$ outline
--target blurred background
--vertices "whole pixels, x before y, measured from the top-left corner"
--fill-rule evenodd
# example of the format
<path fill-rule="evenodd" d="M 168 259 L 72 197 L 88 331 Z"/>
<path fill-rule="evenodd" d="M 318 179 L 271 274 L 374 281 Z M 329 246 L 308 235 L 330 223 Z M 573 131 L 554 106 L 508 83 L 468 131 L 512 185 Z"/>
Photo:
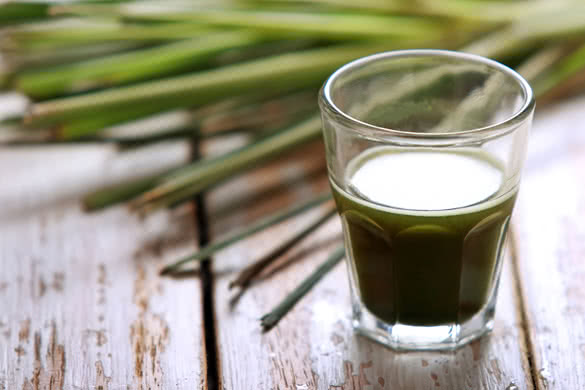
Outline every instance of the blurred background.
<path fill-rule="evenodd" d="M 250 144 L 295 127 L 300 121 L 316 116 L 316 92 L 330 73 L 343 64 L 356 58 L 381 51 L 415 48 L 432 48 L 458 50 L 490 57 L 517 69 L 533 86 L 540 106 L 581 91 L 585 88 L 585 4 L 581 1 L 505 0 L 366 0 L 362 1 L 334 0 L 110 1 L 93 0 L 54 2 L 0 2 L 0 87 L 4 92 L 0 114 L 0 142 L 9 145 L 67 143 L 112 143 L 127 149 L 173 139 L 246 136 Z M 292 149 L 311 139 L 319 137 L 319 130 L 314 130 L 297 139 L 287 139 L 279 151 Z M 143 177 L 165 170 L 152 168 L 157 172 L 135 172 Z M 172 201 L 184 199 L 188 193 Z"/>

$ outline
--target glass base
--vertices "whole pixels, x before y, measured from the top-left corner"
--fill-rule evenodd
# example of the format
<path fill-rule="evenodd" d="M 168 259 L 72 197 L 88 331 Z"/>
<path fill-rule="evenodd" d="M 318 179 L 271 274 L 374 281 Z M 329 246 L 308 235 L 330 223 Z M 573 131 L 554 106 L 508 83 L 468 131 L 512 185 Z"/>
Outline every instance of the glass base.
<path fill-rule="evenodd" d="M 493 327 L 494 305 L 488 305 L 466 322 L 459 324 L 454 323 L 437 326 L 416 326 L 397 323 L 391 324 L 384 322 L 368 311 L 361 303 L 354 300 L 353 309 L 353 327 L 356 332 L 390 348 L 397 350 L 454 350 L 491 331 Z"/>

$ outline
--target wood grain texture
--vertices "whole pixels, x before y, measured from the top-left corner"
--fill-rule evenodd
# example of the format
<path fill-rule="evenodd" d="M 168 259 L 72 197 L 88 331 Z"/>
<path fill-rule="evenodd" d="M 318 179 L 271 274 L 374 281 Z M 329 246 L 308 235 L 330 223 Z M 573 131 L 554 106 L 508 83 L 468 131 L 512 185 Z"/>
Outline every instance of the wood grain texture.
<path fill-rule="evenodd" d="M 503 389 L 514 384 L 520 389 L 531 389 L 532 385 L 525 355 L 524 336 L 517 311 L 518 301 L 511 277 L 510 262 L 506 260 L 500 292 L 495 330 L 492 335 L 452 353 L 397 353 L 352 333 L 348 285 L 345 266 L 339 266 L 327 276 L 270 332 L 262 333 L 258 319 L 276 304 L 328 255 L 341 238 L 340 222 L 334 219 L 273 267 L 281 270 L 276 275 L 268 269 L 263 278 L 238 299 L 237 292 L 228 290 L 228 284 L 239 270 L 277 245 L 278 241 L 307 225 L 321 210 L 316 210 L 292 221 L 275 227 L 218 254 L 213 262 L 216 278 L 215 300 L 222 385 L 224 389 L 341 389 L 345 390 L 386 389 Z M 292 180 L 304 172 L 322 172 L 324 164 L 321 144 L 317 143 L 298 152 L 294 163 L 292 158 L 281 161 L 230 182 L 210 194 L 209 201 L 214 231 L 217 235 L 270 211 L 276 210 L 328 186 L 324 174 L 314 174 L 307 180 L 300 181 Z M 222 211 L 227 205 L 233 204 L 234 195 L 253 198 L 253 193 L 263 193 L 262 188 L 280 187 L 280 191 L 272 192 L 269 200 L 258 194 L 259 201 L 252 204 L 236 205 L 228 215 Z"/>
<path fill-rule="evenodd" d="M 264 273 L 261 279 L 240 297 L 226 287 L 240 269 L 276 246 L 279 240 L 304 227 L 320 213 L 319 209 L 271 229 L 219 253 L 214 261 L 216 315 L 221 383 L 224 389 L 501 389 L 531 389 L 534 378 L 537 390 L 585 388 L 585 265 L 582 260 L 585 255 L 585 133 L 583 127 L 585 97 L 545 110 L 536 117 L 524 178 L 514 219 L 515 241 L 514 262 L 505 259 L 494 334 L 453 353 L 397 353 L 352 334 L 346 268 L 338 265 L 272 332 L 262 334 L 258 318 L 270 309 L 326 257 L 340 239 L 340 223 L 334 219 Z M 177 165 L 188 158 L 188 147 L 178 142 L 121 154 L 110 146 L 100 146 L 0 149 L 0 390 L 13 389 L 188 389 L 205 387 L 200 288 L 198 278 L 167 279 L 156 276 L 159 265 L 195 249 L 192 212 L 188 207 L 140 220 L 121 206 L 89 216 L 81 211 L 78 199 L 84 191 Z M 249 221 L 326 188 L 322 145 L 317 142 L 282 160 L 224 184 L 208 195 L 213 234 L 218 236 Z M 245 141 L 237 138 L 233 142 L 207 143 L 207 154 L 219 153 Z"/>
<path fill-rule="evenodd" d="M 585 125 L 585 96 L 564 104 L 546 109 L 536 117 L 530 144 L 527 164 L 515 213 L 515 239 L 519 275 L 526 308 L 532 347 L 532 359 L 538 389 L 585 389 L 585 248 Z"/>
<path fill-rule="evenodd" d="M 189 207 L 169 212 L 159 213 L 143 220 L 129 213 L 124 206 L 89 215 L 83 212 L 78 199 L 81 192 L 109 182 L 123 180 L 125 176 L 171 166 L 188 159 L 188 146 L 179 144 L 170 144 L 144 152 L 117 153 L 113 148 L 98 146 L 23 149 L 0 149 L 0 333 L 0 389 L 48 389 L 61 390 L 84 389 L 108 390 L 129 389 L 190 389 L 203 387 L 202 323 L 200 309 L 200 287 L 197 279 L 175 280 L 161 278 L 156 274 L 161 264 L 195 249 L 193 215 Z"/>

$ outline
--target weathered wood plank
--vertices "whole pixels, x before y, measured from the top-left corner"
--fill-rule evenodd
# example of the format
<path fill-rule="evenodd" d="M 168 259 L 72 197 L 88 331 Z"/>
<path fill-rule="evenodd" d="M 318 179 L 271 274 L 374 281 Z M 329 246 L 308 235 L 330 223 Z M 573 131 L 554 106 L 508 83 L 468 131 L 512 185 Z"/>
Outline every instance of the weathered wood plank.
<path fill-rule="evenodd" d="M 218 254 L 213 262 L 216 279 L 215 302 L 222 385 L 227 389 L 409 389 L 504 389 L 514 384 L 520 389 L 531 389 L 532 385 L 525 356 L 524 337 L 517 312 L 517 300 L 508 259 L 504 269 L 494 334 L 453 353 L 397 353 L 352 334 L 348 285 L 345 266 L 339 266 L 299 303 L 279 325 L 268 333 L 262 334 L 258 319 L 275 305 L 317 265 L 322 261 L 340 239 L 340 223 L 334 219 L 286 257 L 279 272 L 258 282 L 233 305 L 234 292 L 228 290 L 228 283 L 243 266 L 275 247 L 278 241 L 305 226 L 318 214 L 318 210 L 287 223 L 273 228 Z M 324 166 L 322 145 L 318 143 L 298 153 L 294 164 L 288 159 L 259 170 L 226 184 L 209 195 L 214 233 L 219 234 L 267 212 L 276 210 L 328 186 L 324 174 L 290 185 L 285 185 L 286 179 L 307 171 L 317 172 Z M 241 205 L 230 213 L 221 212 L 227 205 L 234 204 L 234 194 L 241 197 L 280 182 L 281 191 L 251 204 Z"/>
<path fill-rule="evenodd" d="M 515 239 L 518 261 L 518 272 L 526 305 L 532 349 L 534 370 L 539 389 L 585 389 L 585 383 L 585 249 L 585 126 L 585 97 L 581 96 L 567 103 L 544 110 L 536 119 L 530 145 L 527 164 L 515 213 Z"/>
<path fill-rule="evenodd" d="M 189 207 L 170 212 L 163 212 L 142 220 L 122 206 L 88 216 L 82 211 L 78 200 L 79 194 L 106 182 L 122 180 L 127 175 L 168 167 L 188 158 L 188 145 L 172 144 L 142 152 L 119 154 L 112 148 L 100 146 L 23 149 L 0 149 L 0 326 L 0 389 L 95 389 L 106 390 L 129 389 L 190 389 L 203 387 L 202 329 L 199 280 L 195 279 L 174 280 L 157 276 L 157 271 L 161 264 L 195 249 L 194 218 Z"/>

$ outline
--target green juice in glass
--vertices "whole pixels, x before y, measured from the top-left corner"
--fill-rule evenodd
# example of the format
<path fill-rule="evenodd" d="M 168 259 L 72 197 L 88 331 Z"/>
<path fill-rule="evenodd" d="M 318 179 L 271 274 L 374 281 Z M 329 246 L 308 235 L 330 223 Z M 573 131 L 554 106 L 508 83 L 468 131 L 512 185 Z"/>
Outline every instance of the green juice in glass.
<path fill-rule="evenodd" d="M 332 180 L 332 188 L 336 204 L 343 221 L 347 252 L 360 299 L 372 314 L 388 323 L 422 326 L 433 326 L 464 322 L 480 311 L 487 302 L 497 279 L 499 259 L 516 195 L 516 188 L 506 188 L 501 164 L 485 152 L 475 149 L 452 152 L 439 151 L 432 149 L 410 149 L 386 147 L 376 147 L 365 151 L 349 163 L 343 188 Z"/>

